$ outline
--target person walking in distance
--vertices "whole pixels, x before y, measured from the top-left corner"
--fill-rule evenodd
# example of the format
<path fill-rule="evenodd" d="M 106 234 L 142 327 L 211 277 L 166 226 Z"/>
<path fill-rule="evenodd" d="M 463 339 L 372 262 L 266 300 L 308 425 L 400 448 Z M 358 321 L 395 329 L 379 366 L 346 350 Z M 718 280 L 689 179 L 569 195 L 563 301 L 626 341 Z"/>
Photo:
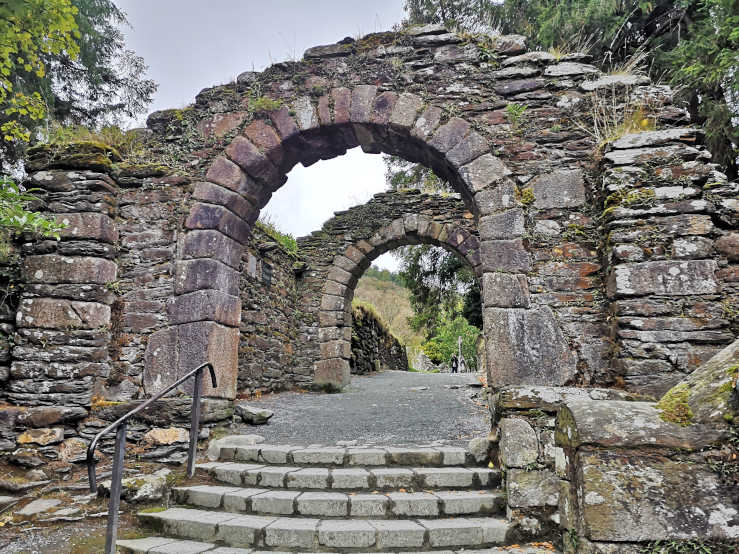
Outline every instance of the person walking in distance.
<path fill-rule="evenodd" d="M 456 355 L 452 355 L 450 362 L 450 372 L 453 373 L 457 373 L 458 371 L 458 362 L 457 357 Z"/>

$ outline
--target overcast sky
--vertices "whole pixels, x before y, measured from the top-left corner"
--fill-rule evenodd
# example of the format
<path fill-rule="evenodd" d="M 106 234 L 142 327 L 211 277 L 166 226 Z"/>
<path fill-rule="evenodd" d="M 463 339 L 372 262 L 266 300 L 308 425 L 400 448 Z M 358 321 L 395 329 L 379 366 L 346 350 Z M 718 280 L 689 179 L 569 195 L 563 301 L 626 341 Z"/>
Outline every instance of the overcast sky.
<path fill-rule="evenodd" d="M 300 59 L 307 48 L 317 45 L 334 43 L 347 36 L 357 37 L 372 32 L 388 30 L 403 18 L 402 0 L 207 0 L 116 0 L 116 4 L 127 13 L 132 28 L 125 30 L 128 47 L 144 58 L 149 67 L 148 75 L 160 85 L 149 111 L 184 107 L 193 102 L 196 94 L 204 88 L 232 81 L 245 70 L 261 71 L 273 63 L 290 59 Z M 364 154 L 357 148 L 338 158 L 319 162 L 308 168 L 299 165 L 289 174 L 288 182 L 275 194 L 265 210 L 278 227 L 296 236 L 306 235 L 315 230 L 336 211 L 366 202 L 373 194 L 386 190 L 382 156 Z M 393 270 L 398 263 L 387 253 L 374 263 Z"/>

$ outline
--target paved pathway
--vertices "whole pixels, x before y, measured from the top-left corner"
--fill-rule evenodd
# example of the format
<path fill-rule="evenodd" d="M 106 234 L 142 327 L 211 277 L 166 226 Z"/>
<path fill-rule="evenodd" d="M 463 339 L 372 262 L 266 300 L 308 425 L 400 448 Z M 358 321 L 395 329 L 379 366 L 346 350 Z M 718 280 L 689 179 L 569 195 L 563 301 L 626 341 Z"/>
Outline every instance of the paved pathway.
<path fill-rule="evenodd" d="M 262 434 L 268 444 L 308 445 L 313 444 L 333 445 L 338 441 L 356 441 L 360 444 L 393 445 L 415 444 L 420 445 L 442 440 L 444 444 L 463 445 L 473 437 L 487 436 L 490 428 L 488 412 L 483 398 L 470 399 L 471 395 L 476 393 L 482 397 L 481 390 L 467 385 L 478 382 L 474 374 L 428 374 L 409 372 L 388 371 L 366 376 L 352 376 L 352 383 L 344 392 L 337 394 L 326 394 L 286 392 L 255 400 L 249 403 L 272 410 L 276 413 L 268 424 L 263 426 L 247 426 L 243 432 Z"/>

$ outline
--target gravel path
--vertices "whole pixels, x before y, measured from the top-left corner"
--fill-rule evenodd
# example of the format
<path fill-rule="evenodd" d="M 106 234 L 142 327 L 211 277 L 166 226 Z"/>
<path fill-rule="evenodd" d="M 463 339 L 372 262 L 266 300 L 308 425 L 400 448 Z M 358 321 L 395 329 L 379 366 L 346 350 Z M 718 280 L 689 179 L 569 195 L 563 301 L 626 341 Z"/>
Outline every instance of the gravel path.
<path fill-rule="evenodd" d="M 303 445 L 314 444 L 332 445 L 339 441 L 356 441 L 360 444 L 390 445 L 425 444 L 442 440 L 444 444 L 465 445 L 472 437 L 487 436 L 490 429 L 489 416 L 484 400 L 469 396 L 481 394 L 481 388 L 468 385 L 477 382 L 474 374 L 430 374 L 395 371 L 386 371 L 367 376 L 352 376 L 352 383 L 342 393 L 330 394 L 286 392 L 256 400 L 248 401 L 250 405 L 270 409 L 276 413 L 266 426 L 244 426 L 243 432 L 261 434 L 267 443 Z"/>

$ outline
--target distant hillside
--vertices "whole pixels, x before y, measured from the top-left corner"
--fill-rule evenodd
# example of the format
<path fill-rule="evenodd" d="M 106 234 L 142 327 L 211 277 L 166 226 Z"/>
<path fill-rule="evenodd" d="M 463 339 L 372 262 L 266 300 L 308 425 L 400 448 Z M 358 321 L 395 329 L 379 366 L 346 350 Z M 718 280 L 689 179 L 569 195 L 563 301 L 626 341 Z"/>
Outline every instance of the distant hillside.
<path fill-rule="evenodd" d="M 392 333 L 405 345 L 412 349 L 411 355 L 418 349 L 423 339 L 422 335 L 413 331 L 408 324 L 407 320 L 413 313 L 408 296 L 408 290 L 399 284 L 397 277 L 393 274 L 374 276 L 378 274 L 371 267 L 359 281 L 355 290 L 354 301 L 371 304 L 388 325 Z"/>

